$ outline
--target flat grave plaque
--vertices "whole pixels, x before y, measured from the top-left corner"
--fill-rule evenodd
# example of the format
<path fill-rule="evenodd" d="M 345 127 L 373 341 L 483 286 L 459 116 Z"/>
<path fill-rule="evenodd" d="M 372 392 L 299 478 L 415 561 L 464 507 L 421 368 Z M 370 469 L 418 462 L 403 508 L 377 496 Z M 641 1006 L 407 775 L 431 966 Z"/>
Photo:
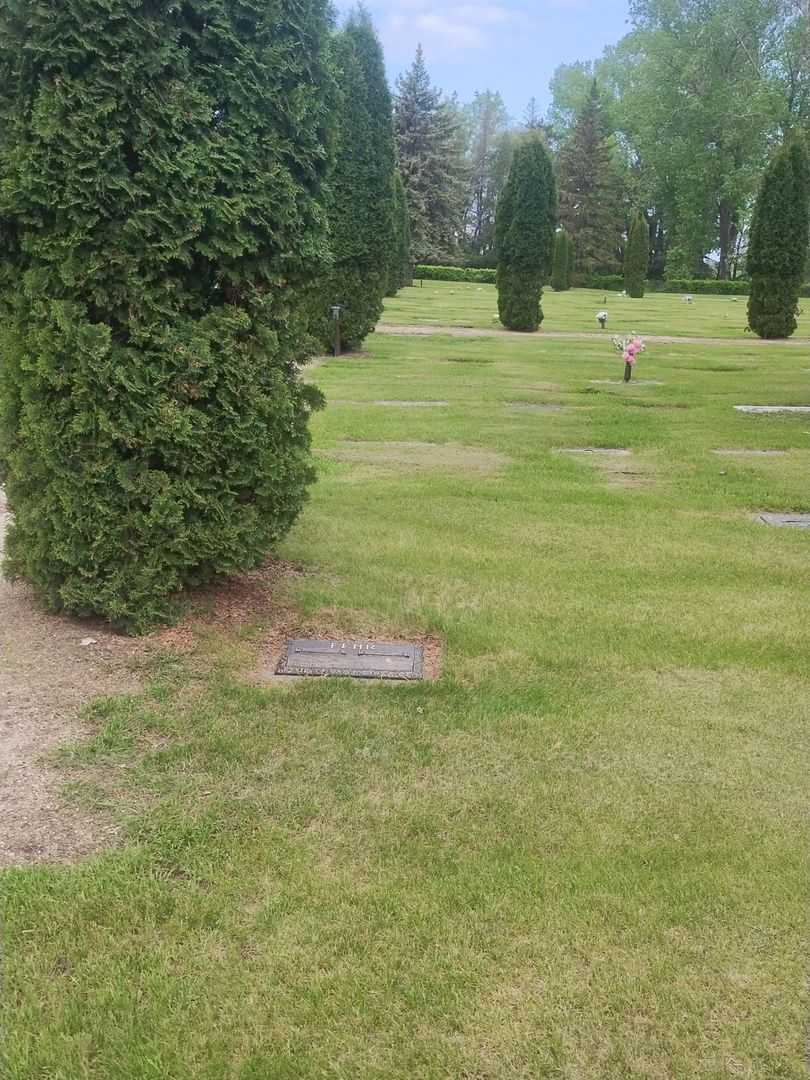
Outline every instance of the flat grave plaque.
<path fill-rule="evenodd" d="M 790 527 L 795 528 L 810 529 L 810 514 L 796 513 L 792 514 L 778 513 L 760 513 L 755 517 L 759 522 L 776 527 Z"/>
<path fill-rule="evenodd" d="M 325 677 L 330 676 L 374 679 L 419 680 L 423 678 L 423 650 L 421 646 L 405 643 L 309 639 L 295 639 L 288 642 L 285 652 L 275 672 L 280 675 Z"/>
<path fill-rule="evenodd" d="M 735 405 L 734 409 L 739 412 L 753 414 L 776 414 L 783 413 L 806 414 L 810 413 L 810 406 L 782 406 L 750 405 Z"/>

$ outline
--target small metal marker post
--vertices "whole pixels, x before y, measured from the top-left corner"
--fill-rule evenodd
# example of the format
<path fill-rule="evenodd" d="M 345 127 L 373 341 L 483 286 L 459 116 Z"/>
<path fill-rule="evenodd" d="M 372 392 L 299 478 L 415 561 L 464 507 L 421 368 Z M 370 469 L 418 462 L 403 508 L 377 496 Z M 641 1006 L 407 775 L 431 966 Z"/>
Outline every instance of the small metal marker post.
<path fill-rule="evenodd" d="M 335 327 L 333 354 L 336 357 L 341 354 L 341 317 L 343 309 L 342 305 L 332 305 L 331 312 Z"/>

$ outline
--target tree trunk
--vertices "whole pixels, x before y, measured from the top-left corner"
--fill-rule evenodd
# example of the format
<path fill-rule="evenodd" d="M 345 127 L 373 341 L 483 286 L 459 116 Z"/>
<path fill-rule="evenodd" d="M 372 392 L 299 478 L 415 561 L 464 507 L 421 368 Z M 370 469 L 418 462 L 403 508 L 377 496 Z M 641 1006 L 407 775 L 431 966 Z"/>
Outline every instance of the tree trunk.
<path fill-rule="evenodd" d="M 733 249 L 736 238 L 737 227 L 734 220 L 733 209 L 727 201 L 722 200 L 719 209 L 719 253 L 718 280 L 728 280 L 729 274 L 730 255 Z"/>

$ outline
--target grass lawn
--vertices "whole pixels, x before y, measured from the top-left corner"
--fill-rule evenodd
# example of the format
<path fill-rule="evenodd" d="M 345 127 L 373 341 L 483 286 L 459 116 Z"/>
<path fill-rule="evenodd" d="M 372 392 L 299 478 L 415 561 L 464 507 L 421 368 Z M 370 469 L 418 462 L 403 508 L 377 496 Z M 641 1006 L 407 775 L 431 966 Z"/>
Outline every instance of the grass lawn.
<path fill-rule="evenodd" d="M 247 679 L 267 628 L 204 634 L 191 658 L 157 663 L 142 697 L 103 700 L 91 712 L 93 740 L 65 756 L 72 796 L 126 821 L 121 848 L 71 868 L 19 869 L 0 875 L 3 928 L 0 1071 L 5 1080 L 688 1080 L 805 1078 L 807 1007 L 807 763 L 810 702 L 810 533 L 757 525 L 749 515 L 761 509 L 810 511 L 810 416 L 740 416 L 734 403 L 810 403 L 808 360 L 800 350 L 656 345 L 640 361 L 638 375 L 665 385 L 609 386 L 622 372 L 606 341 L 376 337 L 363 354 L 328 363 L 309 374 L 333 403 L 313 421 L 321 482 L 281 553 L 309 570 L 285 584 L 279 600 L 345 634 L 434 635 L 444 644 L 438 681 L 401 685 L 316 680 L 259 689 Z M 431 286 L 389 304 L 389 318 L 482 319 L 476 288 Z M 661 296 L 671 320 L 658 330 L 720 334 L 730 328 L 703 315 L 730 307 L 727 301 L 697 301 L 693 309 Z M 559 453 L 589 447 L 627 449 L 629 456 Z M 547 301 L 591 310 L 593 293 Z M 717 449 L 780 450 L 772 456 L 717 455 Z M 448 402 L 433 408 L 378 402 Z"/>
<path fill-rule="evenodd" d="M 557 293 L 548 288 L 543 293 L 544 331 L 600 332 L 595 313 L 607 309 L 610 316 L 605 336 L 634 332 L 666 336 L 743 338 L 747 323 L 747 298 L 696 296 L 690 305 L 679 295 L 649 293 L 643 300 L 633 300 L 617 294 L 580 289 Z M 425 281 L 423 287 L 404 288 L 397 297 L 386 301 L 384 321 L 393 324 L 468 326 L 479 328 L 499 328 L 496 286 L 446 282 Z M 802 299 L 797 337 L 810 338 L 810 299 Z"/>

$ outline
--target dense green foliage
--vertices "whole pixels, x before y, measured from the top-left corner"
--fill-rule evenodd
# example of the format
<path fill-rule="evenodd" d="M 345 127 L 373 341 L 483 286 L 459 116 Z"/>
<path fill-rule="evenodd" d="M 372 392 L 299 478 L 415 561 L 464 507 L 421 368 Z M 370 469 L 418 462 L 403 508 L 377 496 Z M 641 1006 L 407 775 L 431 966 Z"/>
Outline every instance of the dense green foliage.
<path fill-rule="evenodd" d="M 394 171 L 393 184 L 394 238 L 389 256 L 387 296 L 394 296 L 400 288 L 411 283 L 413 278 L 413 269 L 411 251 L 411 233 L 407 197 L 401 175 L 398 169 Z"/>
<path fill-rule="evenodd" d="M 497 273 L 496 269 L 482 268 L 450 267 L 426 265 L 419 264 L 415 269 L 415 275 L 416 279 L 463 282 L 485 284 L 496 284 L 497 278 Z"/>
<path fill-rule="evenodd" d="M 632 298 L 643 298 L 648 270 L 650 254 L 649 226 L 644 214 L 637 213 L 633 218 L 629 229 L 624 258 L 624 279 L 626 292 Z"/>
<path fill-rule="evenodd" d="M 556 232 L 554 243 L 554 251 L 551 278 L 552 288 L 556 291 L 565 291 L 571 288 L 571 282 L 570 278 L 573 261 L 573 251 L 570 237 L 565 229 L 561 229 Z"/>
<path fill-rule="evenodd" d="M 535 134 L 525 138 L 515 151 L 508 179 L 498 206 L 496 226 L 498 266 L 497 275 L 499 318 L 507 329 L 532 332 L 538 328 L 543 318 L 541 304 L 542 288 L 551 270 L 557 212 L 556 190 L 550 157 L 541 138 Z"/>
<path fill-rule="evenodd" d="M 795 332 L 799 294 L 805 266 L 810 229 L 810 164 L 804 147 L 797 142 L 793 142 L 778 152 L 764 175 L 754 212 L 748 256 L 748 267 L 751 278 L 751 292 L 748 309 L 750 328 L 762 338 L 786 338 Z"/>
<path fill-rule="evenodd" d="M 465 168 L 462 124 L 454 105 L 432 86 L 420 45 L 412 67 L 398 79 L 395 100 L 395 128 L 398 164 L 406 190 L 409 208 L 413 254 L 417 261 L 440 260 L 457 249 L 465 196 Z"/>
<path fill-rule="evenodd" d="M 248 0 L 217 0 L 133 7 L 127 0 L 64 0 L 58 5 L 28 2 L 0 10 L 0 305 L 0 467 L 13 517 L 7 548 L 7 570 L 31 581 L 51 608 L 98 613 L 121 627 L 137 630 L 167 615 L 172 594 L 183 585 L 258 564 L 294 521 L 312 479 L 307 422 L 312 394 L 295 377 L 307 338 L 298 293 L 323 257 L 325 230 L 320 199 L 328 146 L 329 80 L 324 60 L 329 21 L 323 0 L 271 0 L 260 7 Z"/>
<path fill-rule="evenodd" d="M 343 345 L 349 349 L 358 348 L 377 323 L 390 282 L 392 252 L 397 248 L 394 181 L 395 159 L 391 100 L 386 79 L 382 50 L 369 17 L 363 8 L 351 13 L 343 30 L 333 39 L 332 54 L 339 91 L 337 115 L 337 149 L 329 203 L 329 220 L 333 266 L 312 297 L 315 334 L 322 348 L 331 346 L 335 330 L 330 309 L 335 305 L 342 307 L 341 326 Z"/>
<path fill-rule="evenodd" d="M 555 147 L 565 143 L 590 94 L 594 77 L 598 78 L 606 125 L 616 136 L 613 159 L 619 171 L 626 203 L 648 209 L 652 246 L 651 277 L 689 278 L 709 271 L 722 280 L 736 276 L 744 261 L 751 207 L 769 148 L 785 129 L 810 128 L 810 13 L 805 0 L 633 0 L 630 6 L 631 30 L 618 44 L 609 46 L 598 61 L 562 65 L 552 79 L 552 102 L 549 114 Z"/>
<path fill-rule="evenodd" d="M 743 279 L 732 281 L 723 281 L 712 278 L 682 279 L 650 280 L 646 282 L 645 290 L 663 293 L 745 296 L 750 294 L 750 282 Z M 575 275 L 573 283 L 576 287 L 608 291 L 623 291 L 627 288 L 624 276 L 618 275 Z"/>
<path fill-rule="evenodd" d="M 576 249 L 576 268 L 587 273 L 612 269 L 617 265 L 623 221 L 620 178 L 614 165 L 608 128 L 598 89 L 594 80 L 590 94 L 558 158 L 557 173 L 560 195 L 560 220 L 573 239 Z"/>

